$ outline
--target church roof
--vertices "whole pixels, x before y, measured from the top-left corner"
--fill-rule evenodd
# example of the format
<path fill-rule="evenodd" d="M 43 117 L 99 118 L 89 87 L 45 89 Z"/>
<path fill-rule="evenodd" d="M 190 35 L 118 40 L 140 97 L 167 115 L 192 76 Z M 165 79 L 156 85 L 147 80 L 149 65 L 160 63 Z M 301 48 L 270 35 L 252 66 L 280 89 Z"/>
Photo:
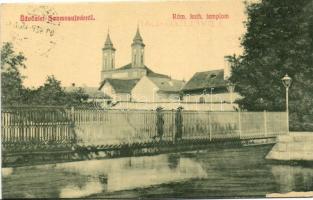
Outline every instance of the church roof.
<path fill-rule="evenodd" d="M 145 46 L 143 42 L 143 40 L 140 34 L 139 27 L 137 27 L 137 30 L 135 36 L 133 40 L 133 44 L 131 45 L 138 44 Z"/>
<path fill-rule="evenodd" d="M 171 78 L 167 75 L 166 75 L 158 73 L 153 72 L 151 69 L 146 66 L 142 67 L 147 70 L 147 76 L 150 77 L 156 77 Z M 126 65 L 116 69 L 114 69 L 119 71 L 122 70 L 134 69 L 136 68 L 133 68 L 131 63 L 130 63 Z"/>
<path fill-rule="evenodd" d="M 110 82 L 108 83 L 112 86 L 116 93 L 131 93 L 131 91 L 137 83 L 140 80 L 138 79 L 125 80 L 121 79 L 105 79 L 101 84 L 99 88 L 99 90 L 101 89 L 106 82 Z"/>
<path fill-rule="evenodd" d="M 133 40 L 134 41 L 143 41 L 143 40 L 140 34 L 139 27 L 137 27 L 136 35 L 135 36 Z"/>
<path fill-rule="evenodd" d="M 113 44 L 110 37 L 109 33 L 108 32 L 104 47 L 103 49 L 110 49 L 115 50 L 115 47 L 114 49 Z"/>
<path fill-rule="evenodd" d="M 170 92 L 179 92 L 182 88 L 184 84 L 184 81 L 172 79 L 170 78 L 152 77 L 148 77 L 159 89 L 159 91 Z"/>
<path fill-rule="evenodd" d="M 222 69 L 218 70 L 216 70 L 200 72 L 195 73 L 191 79 L 186 83 L 182 90 L 184 91 L 199 90 L 210 88 L 218 88 L 225 87 L 227 86 L 227 82 L 224 79 L 224 70 Z"/>

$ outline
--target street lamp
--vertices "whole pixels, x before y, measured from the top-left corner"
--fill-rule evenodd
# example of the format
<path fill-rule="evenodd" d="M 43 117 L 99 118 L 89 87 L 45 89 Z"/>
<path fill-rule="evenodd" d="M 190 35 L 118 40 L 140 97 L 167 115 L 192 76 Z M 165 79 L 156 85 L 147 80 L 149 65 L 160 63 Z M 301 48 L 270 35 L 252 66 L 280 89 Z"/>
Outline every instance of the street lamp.
<path fill-rule="evenodd" d="M 205 88 L 203 91 L 203 94 L 201 98 L 200 99 L 200 103 L 205 103 L 206 101 L 206 95 L 207 91 Z"/>
<path fill-rule="evenodd" d="M 289 105 L 288 107 L 289 102 L 289 98 L 288 91 L 289 93 L 289 88 L 292 82 L 292 80 L 288 75 L 287 73 L 281 80 L 282 80 L 284 87 L 285 85 L 286 91 L 286 110 L 287 118 L 287 122 L 288 134 L 289 132 Z"/>

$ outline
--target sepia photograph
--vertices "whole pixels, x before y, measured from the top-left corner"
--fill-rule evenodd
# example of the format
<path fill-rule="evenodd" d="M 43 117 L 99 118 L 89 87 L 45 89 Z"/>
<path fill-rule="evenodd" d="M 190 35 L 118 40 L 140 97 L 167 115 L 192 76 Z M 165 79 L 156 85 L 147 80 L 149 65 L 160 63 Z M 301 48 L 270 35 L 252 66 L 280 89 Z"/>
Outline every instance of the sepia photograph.
<path fill-rule="evenodd" d="M 49 2 L 0 3 L 1 99 L 1 195 L 3 199 L 50 199 L 67 198 L 90 199 L 177 199 L 267 198 L 313 197 L 313 0 L 238 0 L 172 1 L 157 1 Z"/>

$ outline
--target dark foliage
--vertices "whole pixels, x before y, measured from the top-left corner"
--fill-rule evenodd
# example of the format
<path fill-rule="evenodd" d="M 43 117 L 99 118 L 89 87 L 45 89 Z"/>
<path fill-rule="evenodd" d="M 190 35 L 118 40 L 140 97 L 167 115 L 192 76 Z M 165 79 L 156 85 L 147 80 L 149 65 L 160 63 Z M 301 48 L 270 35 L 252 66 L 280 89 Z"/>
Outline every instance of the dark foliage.
<path fill-rule="evenodd" d="M 287 73 L 293 80 L 290 90 L 290 102 L 289 106 L 290 112 L 290 124 L 292 130 L 313 130 L 313 0 L 302 0 L 298 1 L 290 0 L 263 0 L 258 3 L 246 3 L 248 20 L 246 22 L 247 31 L 241 40 L 241 44 L 244 48 L 243 54 L 239 56 L 227 56 L 232 65 L 232 74 L 231 81 L 236 84 L 236 89 L 244 98 L 238 101 L 239 105 L 243 109 L 254 111 L 268 110 L 271 111 L 285 111 L 285 89 L 280 79 Z"/>

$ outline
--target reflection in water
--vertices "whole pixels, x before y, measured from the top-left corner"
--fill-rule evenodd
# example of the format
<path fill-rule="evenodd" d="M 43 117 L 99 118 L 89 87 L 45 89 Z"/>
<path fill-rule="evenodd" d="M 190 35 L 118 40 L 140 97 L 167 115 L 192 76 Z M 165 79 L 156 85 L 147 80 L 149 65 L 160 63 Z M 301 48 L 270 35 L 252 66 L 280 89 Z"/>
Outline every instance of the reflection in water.
<path fill-rule="evenodd" d="M 69 185 L 64 188 L 62 188 L 59 197 L 62 198 L 77 198 L 89 196 L 89 195 L 102 192 L 103 191 L 103 187 L 101 183 L 99 182 L 88 182 L 84 187 L 80 187 L 73 185 Z"/>
<path fill-rule="evenodd" d="M 156 185 L 178 181 L 181 181 L 194 178 L 206 178 L 206 172 L 202 168 L 200 164 L 192 161 L 191 159 L 181 158 L 179 164 L 176 169 L 170 169 L 168 165 L 160 165 L 155 168 L 146 168 L 138 166 L 138 164 L 136 168 L 129 168 L 123 171 L 119 170 L 115 170 L 110 172 L 108 178 L 108 183 L 107 190 L 110 192 L 122 190 L 127 190 L 136 188 L 140 188 L 149 186 Z"/>
<path fill-rule="evenodd" d="M 243 148 L 221 149 L 197 151 L 182 153 L 149 156 L 73 162 L 2 169 L 3 181 L 3 198 L 58 198 L 76 198 L 83 197 L 104 198 L 113 197 L 125 198 L 152 197 L 156 198 L 167 197 L 181 197 L 190 198 L 244 196 L 257 197 L 272 193 L 283 193 L 293 191 L 313 191 L 313 169 L 293 166 L 273 165 L 268 164 L 264 158 L 271 147 L 247 147 Z"/>
<path fill-rule="evenodd" d="M 176 165 L 173 169 L 173 163 L 167 163 L 169 155 L 161 155 L 157 156 L 123 158 L 108 160 L 104 160 L 88 161 L 88 163 L 82 162 L 79 164 L 75 163 L 59 164 L 55 168 L 72 173 L 77 173 L 91 177 L 93 177 L 93 181 L 97 180 L 99 176 L 103 177 L 107 176 L 106 185 L 106 191 L 111 192 L 122 190 L 126 190 L 145 187 L 172 182 L 185 180 L 195 178 L 204 178 L 207 176 L 205 171 L 204 171 L 199 163 L 195 162 L 188 158 L 180 158 L 176 156 Z M 93 188 L 86 185 L 83 189 L 89 188 Z M 63 191 L 61 191 L 60 197 L 62 197 Z M 81 189 L 75 186 L 74 188 L 81 190 Z M 69 186 L 73 190 L 73 185 Z M 96 182 L 90 182 L 93 184 Z"/>

